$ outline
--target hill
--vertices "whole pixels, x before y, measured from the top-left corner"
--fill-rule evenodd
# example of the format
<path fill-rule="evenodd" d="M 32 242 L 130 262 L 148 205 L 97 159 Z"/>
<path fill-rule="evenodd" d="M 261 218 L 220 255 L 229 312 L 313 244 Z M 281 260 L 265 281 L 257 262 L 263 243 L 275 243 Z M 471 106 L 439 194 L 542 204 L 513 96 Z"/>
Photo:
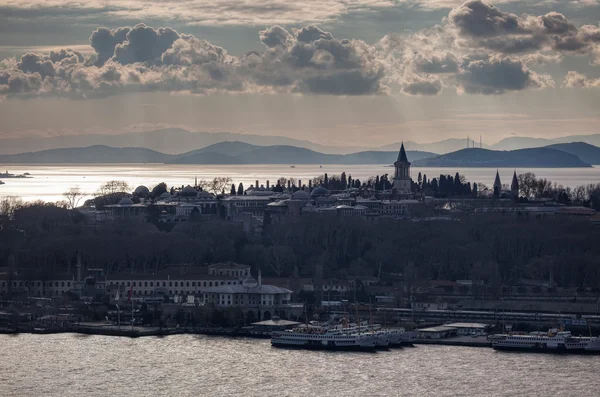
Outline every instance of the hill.
<path fill-rule="evenodd" d="M 450 138 L 445 140 L 429 143 L 418 143 L 411 141 L 404 142 L 405 149 L 408 150 L 430 152 L 443 154 L 460 150 L 467 147 L 467 139 Z M 397 142 L 392 144 L 382 146 L 378 150 L 387 151 L 395 151 L 397 152 L 402 142 Z M 479 142 L 476 142 L 470 138 L 469 145 L 479 146 Z"/>
<path fill-rule="evenodd" d="M 343 147 L 325 146 L 308 141 L 285 137 L 223 132 L 193 132 L 178 128 L 167 128 L 158 130 L 117 134 L 95 134 L 60 136 L 44 138 L 28 138 L 0 139 L 0 154 L 11 154 L 34 151 L 63 148 L 85 147 L 99 145 L 115 147 L 136 147 L 145 148 L 168 154 L 178 154 L 190 151 L 190 149 L 201 148 L 227 141 L 237 141 L 259 146 L 278 145 L 285 145 L 301 147 L 325 153 L 341 154 L 355 152 L 363 149 L 359 147 Z"/>
<path fill-rule="evenodd" d="M 574 142 L 572 143 L 563 143 L 550 145 L 546 147 L 555 149 L 572 154 L 580 158 L 584 162 L 595 165 L 600 165 L 600 148 L 596 146 L 583 142 Z"/>
<path fill-rule="evenodd" d="M 522 168 L 526 167 L 533 168 L 561 168 L 590 167 L 590 164 L 584 162 L 575 155 L 551 148 L 534 148 L 509 151 L 495 151 L 486 149 L 470 148 L 414 162 L 413 165 L 419 167 L 488 167 L 501 168 L 505 167 L 516 168 Z"/>
<path fill-rule="evenodd" d="M 268 146 L 258 146 L 237 142 L 223 142 L 222 144 L 218 144 L 177 156 L 168 162 L 177 164 L 391 164 L 397 159 L 398 151 L 391 152 L 369 151 L 344 155 L 326 154 L 299 147 L 282 145 Z M 437 154 L 426 152 L 407 151 L 408 159 L 415 160 L 435 156 Z M 230 161 L 229 163 L 223 161 Z"/>
<path fill-rule="evenodd" d="M 172 156 L 144 148 L 128 147 L 119 148 L 100 145 L 94 146 L 75 148 L 65 148 L 40 151 L 9 155 L 0 155 L 0 163 L 163 163 L 169 161 Z"/>
<path fill-rule="evenodd" d="M 503 151 L 511 150 L 515 150 L 529 148 L 542 147 L 550 145 L 556 142 L 550 139 L 539 138 L 523 137 L 510 137 L 506 138 L 491 146 L 490 149 L 495 150 L 505 150 Z"/>

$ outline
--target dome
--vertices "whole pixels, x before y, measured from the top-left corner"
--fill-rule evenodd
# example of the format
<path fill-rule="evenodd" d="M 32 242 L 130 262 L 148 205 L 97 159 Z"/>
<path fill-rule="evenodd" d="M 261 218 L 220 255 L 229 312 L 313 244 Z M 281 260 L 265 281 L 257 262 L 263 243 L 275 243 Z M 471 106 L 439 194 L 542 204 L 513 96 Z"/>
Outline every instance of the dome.
<path fill-rule="evenodd" d="M 118 205 L 132 205 L 134 204 L 132 200 L 131 199 L 127 197 L 123 197 L 118 203 Z"/>
<path fill-rule="evenodd" d="M 312 190 L 311 195 L 312 197 L 321 196 L 325 196 L 329 194 L 329 192 L 326 188 L 322 186 L 318 186 Z"/>
<path fill-rule="evenodd" d="M 297 200 L 307 200 L 311 197 L 310 196 L 306 191 L 302 190 L 299 190 L 292 194 L 292 199 Z"/>
<path fill-rule="evenodd" d="M 172 197 L 170 193 L 169 192 L 165 192 L 161 194 L 160 198 L 165 199 L 170 198 Z"/>
<path fill-rule="evenodd" d="M 182 194 L 187 195 L 197 195 L 197 190 L 189 185 L 188 185 L 182 189 L 181 192 Z"/>
<path fill-rule="evenodd" d="M 145 186 L 141 185 L 135 189 L 133 193 L 134 195 L 144 197 L 149 195 L 150 193 L 149 189 Z"/>

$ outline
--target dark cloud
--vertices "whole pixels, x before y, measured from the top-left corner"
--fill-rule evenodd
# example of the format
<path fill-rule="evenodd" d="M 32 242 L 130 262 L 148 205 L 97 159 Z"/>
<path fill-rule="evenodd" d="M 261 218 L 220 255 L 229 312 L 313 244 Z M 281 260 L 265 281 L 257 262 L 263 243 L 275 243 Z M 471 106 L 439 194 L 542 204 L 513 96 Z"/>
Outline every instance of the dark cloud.
<path fill-rule="evenodd" d="M 451 24 L 457 27 L 462 35 L 476 37 L 487 37 L 510 34 L 521 34 L 527 32 L 518 17 L 514 14 L 503 12 L 491 5 L 478 0 L 472 0 L 466 2 L 461 6 L 451 11 L 448 18 Z"/>
<path fill-rule="evenodd" d="M 271 48 L 279 46 L 286 47 L 290 45 L 295 41 L 293 36 L 285 29 L 280 26 L 276 25 L 272 27 L 259 32 L 259 39 L 266 47 Z"/>
<path fill-rule="evenodd" d="M 126 39 L 126 37 L 131 28 L 125 27 L 112 30 L 104 27 L 100 27 L 95 30 L 90 37 L 90 45 L 93 47 L 97 54 L 97 64 L 102 65 L 103 64 L 114 55 L 114 52 L 117 45 L 123 43 Z"/>
<path fill-rule="evenodd" d="M 403 92 L 409 95 L 422 95 L 429 96 L 436 95 L 440 93 L 442 89 L 442 83 L 438 80 L 427 80 L 426 79 L 409 82 L 403 87 Z"/>
<path fill-rule="evenodd" d="M 294 29 L 293 31 L 298 41 L 309 43 L 322 39 L 327 40 L 332 40 L 333 38 L 332 34 L 324 31 L 313 25 L 309 25 L 300 29 Z"/>
<path fill-rule="evenodd" d="M 154 29 L 143 24 L 138 24 L 126 34 L 126 39 L 121 43 L 116 45 L 114 52 L 114 59 L 122 64 L 129 64 L 139 62 L 154 62 L 158 60 L 165 51 L 169 49 L 180 36 L 176 31 L 170 28 L 164 28 Z"/>
<path fill-rule="evenodd" d="M 452 53 L 445 53 L 447 54 L 425 56 L 417 55 L 413 61 L 414 66 L 416 71 L 420 73 L 433 74 L 454 73 L 458 72 L 459 61 Z"/>
<path fill-rule="evenodd" d="M 508 91 L 518 91 L 530 88 L 540 88 L 553 85 L 553 81 L 547 75 L 540 75 L 526 68 L 521 61 L 512 59 L 508 57 L 501 58 L 465 59 L 461 67 L 461 71 L 457 77 L 460 88 L 466 93 L 473 94 L 495 95 L 502 94 Z"/>

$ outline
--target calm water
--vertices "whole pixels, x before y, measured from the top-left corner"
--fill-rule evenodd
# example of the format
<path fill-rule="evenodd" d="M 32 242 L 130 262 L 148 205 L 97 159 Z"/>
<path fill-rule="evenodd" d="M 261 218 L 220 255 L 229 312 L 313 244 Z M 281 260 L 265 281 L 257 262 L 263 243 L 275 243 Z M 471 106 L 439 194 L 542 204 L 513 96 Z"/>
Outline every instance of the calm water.
<path fill-rule="evenodd" d="M 62 193 L 71 187 L 78 186 L 84 191 L 90 194 L 96 192 L 99 186 L 108 180 L 125 180 L 134 188 L 139 185 L 153 186 L 164 181 L 170 186 L 193 185 L 195 176 L 199 179 L 211 179 L 217 176 L 230 176 L 236 185 L 241 182 L 247 188 L 258 179 L 262 185 L 267 179 L 273 183 L 281 176 L 299 178 L 306 184 L 309 179 L 326 172 L 330 175 L 339 174 L 343 171 L 361 180 L 378 174 L 393 173 L 393 168 L 383 165 L 327 165 L 320 169 L 318 165 L 300 165 L 292 168 L 288 165 L 188 165 L 139 164 L 81 165 L 28 165 L 0 164 L 0 172 L 8 171 L 17 174 L 28 172 L 34 177 L 30 179 L 5 179 L 6 185 L 0 185 L 0 196 L 20 196 L 27 200 L 41 199 L 47 201 L 62 200 Z M 544 177 L 566 186 L 574 186 L 583 184 L 600 182 L 600 167 L 592 168 L 562 169 L 538 169 L 516 170 L 520 172 L 531 171 L 540 177 Z M 492 186 L 496 170 L 488 168 L 467 168 L 461 169 L 439 168 L 413 168 L 412 175 L 415 180 L 419 172 L 426 174 L 429 179 L 443 174 L 459 172 L 465 175 L 467 180 Z M 499 169 L 503 184 L 510 184 L 514 169 Z"/>
<path fill-rule="evenodd" d="M 496 352 L 491 349 L 432 346 L 423 346 L 373 353 L 315 352 L 271 348 L 269 340 L 232 339 L 185 335 L 137 339 L 64 334 L 60 335 L 0 335 L 0 393 L 3 397 L 22 396 L 316 396 L 585 396 L 598 395 L 600 364 L 600 356 L 564 356 L 520 353 Z"/>

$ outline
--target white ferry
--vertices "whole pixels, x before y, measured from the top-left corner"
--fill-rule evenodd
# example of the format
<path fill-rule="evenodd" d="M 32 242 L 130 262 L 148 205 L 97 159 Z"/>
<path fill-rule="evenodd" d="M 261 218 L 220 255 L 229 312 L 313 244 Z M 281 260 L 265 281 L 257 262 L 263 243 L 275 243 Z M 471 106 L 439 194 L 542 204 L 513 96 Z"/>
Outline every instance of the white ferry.
<path fill-rule="evenodd" d="M 578 337 L 572 336 L 570 331 L 552 329 L 547 333 L 534 332 L 529 334 L 507 334 L 493 335 L 490 339 L 492 342 L 492 347 L 497 350 L 518 350 L 525 351 L 579 353 L 600 353 L 600 338 L 596 337 Z"/>
<path fill-rule="evenodd" d="M 296 328 L 292 330 L 280 331 L 273 331 L 271 341 L 272 346 L 277 347 L 336 350 L 371 350 L 375 349 L 377 342 L 377 338 L 369 334 L 348 333 L 342 332 L 341 328 L 336 327 L 332 328 L 317 326 L 306 326 Z"/>

